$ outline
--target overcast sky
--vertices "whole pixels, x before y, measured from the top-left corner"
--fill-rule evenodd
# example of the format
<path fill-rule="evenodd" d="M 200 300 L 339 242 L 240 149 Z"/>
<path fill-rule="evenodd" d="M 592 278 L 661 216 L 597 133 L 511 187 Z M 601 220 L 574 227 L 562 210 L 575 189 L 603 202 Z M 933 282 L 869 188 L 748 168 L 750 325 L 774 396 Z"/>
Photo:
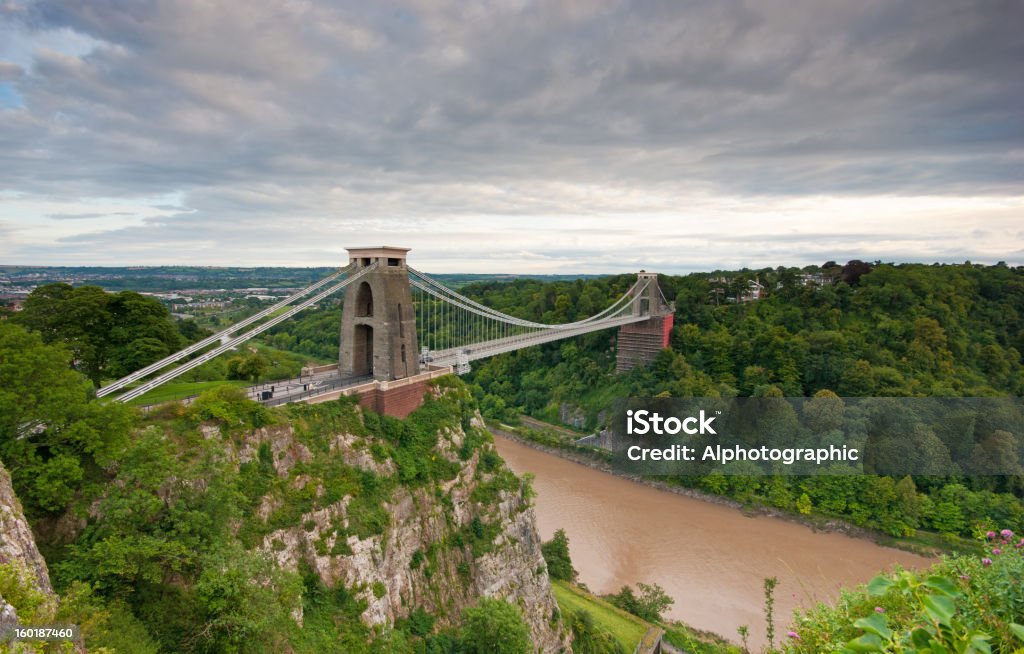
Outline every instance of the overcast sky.
<path fill-rule="evenodd" d="M 345 261 L 344 246 L 386 244 L 410 247 L 412 265 L 434 272 L 610 272 L 643 268 L 667 272 L 820 263 L 826 260 L 965 261 L 1024 263 L 1024 1 L 719 0 L 646 2 L 584 1 L 311 2 L 300 0 L 0 0 L 0 264 L 80 264 L 335 265 Z"/>

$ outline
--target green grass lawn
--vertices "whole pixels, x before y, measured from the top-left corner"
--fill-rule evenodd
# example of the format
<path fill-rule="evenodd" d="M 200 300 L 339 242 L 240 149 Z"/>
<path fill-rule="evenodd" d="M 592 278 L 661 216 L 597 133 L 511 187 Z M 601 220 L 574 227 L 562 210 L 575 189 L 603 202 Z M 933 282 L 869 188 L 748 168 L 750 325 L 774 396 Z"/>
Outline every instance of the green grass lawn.
<path fill-rule="evenodd" d="M 280 349 L 267 344 L 258 337 L 247 343 L 247 346 L 251 346 L 269 356 L 274 357 L 287 358 L 304 365 L 311 363 L 315 363 L 319 365 L 337 362 L 337 358 L 325 358 L 307 354 Z"/>
<path fill-rule="evenodd" d="M 229 381 L 187 382 L 175 383 L 169 383 L 154 389 L 143 395 L 130 401 L 129 404 L 137 406 L 149 405 L 172 401 L 180 400 L 190 396 L 196 395 L 204 391 L 217 386 L 226 385 L 242 388 L 249 386 L 250 382 L 239 380 L 231 380 Z"/>
<path fill-rule="evenodd" d="M 577 587 L 562 581 L 552 580 L 552 586 L 555 597 L 560 609 L 563 613 L 585 609 L 592 615 L 596 623 L 611 633 L 623 646 L 627 652 L 632 652 L 651 625 L 645 621 Z"/>

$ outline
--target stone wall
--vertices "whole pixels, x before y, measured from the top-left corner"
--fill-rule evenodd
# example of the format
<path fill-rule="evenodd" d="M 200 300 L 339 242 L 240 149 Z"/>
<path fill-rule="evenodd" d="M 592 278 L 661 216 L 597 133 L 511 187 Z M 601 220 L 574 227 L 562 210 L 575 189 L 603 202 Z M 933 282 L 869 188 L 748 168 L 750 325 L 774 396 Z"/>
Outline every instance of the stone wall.
<path fill-rule="evenodd" d="M 305 403 L 314 404 L 335 400 L 344 395 L 356 395 L 361 406 L 379 413 L 399 418 L 404 418 L 421 405 L 428 388 L 429 381 L 452 373 L 452 367 L 434 368 L 405 379 L 390 381 L 372 381 L 356 386 L 352 386 L 304 399 Z"/>
<path fill-rule="evenodd" d="M 382 414 L 400 418 L 404 418 L 421 405 L 427 389 L 427 381 L 418 381 L 395 387 L 383 388 L 379 387 L 370 393 L 360 394 L 360 404 L 366 408 L 370 408 Z"/>

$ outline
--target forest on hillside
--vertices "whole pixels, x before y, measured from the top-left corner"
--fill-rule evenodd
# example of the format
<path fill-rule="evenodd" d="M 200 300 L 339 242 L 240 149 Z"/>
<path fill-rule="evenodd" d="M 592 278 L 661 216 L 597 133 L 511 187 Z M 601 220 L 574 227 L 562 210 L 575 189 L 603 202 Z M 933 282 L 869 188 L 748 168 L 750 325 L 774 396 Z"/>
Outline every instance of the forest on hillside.
<path fill-rule="evenodd" d="M 614 400 L 626 397 L 944 397 L 1022 396 L 1024 389 L 1021 353 L 1024 349 L 1024 268 L 973 265 L 867 264 L 852 262 L 846 266 L 728 272 L 658 277 L 666 297 L 676 304 L 671 344 L 652 364 L 623 375 L 614 374 L 614 332 L 599 333 L 475 362 L 470 381 L 486 416 L 512 422 L 522 413 L 555 422 L 571 420 L 589 430 L 600 429 Z M 712 475 L 674 478 L 671 482 L 759 505 L 806 515 L 833 516 L 899 537 L 913 537 L 920 529 L 946 534 L 952 543 L 998 524 L 1024 529 L 1024 478 L 1018 476 L 984 477 L 962 471 L 952 475 L 805 477 Z M 497 309 L 532 320 L 560 322 L 582 318 L 608 304 L 630 285 L 631 275 L 568 283 L 540 284 L 526 281 L 469 286 L 463 292 Z M 997 437 L 1019 460 L 1024 460 L 1024 434 L 977 433 L 967 449 Z M 766 289 L 757 301 L 724 301 L 748 288 L 752 280 Z M 829 283 L 804 283 L 808 276 L 833 280 Z"/>
<path fill-rule="evenodd" d="M 584 402 L 612 384 L 633 395 L 667 392 L 674 396 L 756 395 L 772 385 L 789 397 L 809 396 L 825 388 L 843 396 L 980 396 L 1024 394 L 1021 353 L 1024 349 L 1024 270 L 1005 266 L 880 264 L 848 281 L 803 285 L 798 268 L 658 277 L 663 291 L 676 308 L 670 355 L 628 380 L 610 377 L 613 333 L 594 334 L 583 339 L 498 357 L 477 365 L 474 380 L 489 393 L 530 412 L 542 409 L 547 399 Z M 533 320 L 557 322 L 582 318 L 604 307 L 629 286 L 631 275 L 548 285 L 525 282 L 471 285 L 462 291 L 501 311 Z M 717 291 L 724 276 L 734 288 L 756 279 L 767 289 L 761 300 L 736 303 L 722 302 Z M 520 382 L 514 390 L 502 382 L 512 377 Z"/>

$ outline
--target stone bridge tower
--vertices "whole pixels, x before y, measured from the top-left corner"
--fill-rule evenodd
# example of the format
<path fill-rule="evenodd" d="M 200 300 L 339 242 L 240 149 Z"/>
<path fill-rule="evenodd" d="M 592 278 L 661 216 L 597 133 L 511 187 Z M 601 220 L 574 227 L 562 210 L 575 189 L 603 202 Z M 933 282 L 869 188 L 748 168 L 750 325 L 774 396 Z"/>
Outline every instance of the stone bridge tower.
<path fill-rule="evenodd" d="M 350 275 L 356 273 L 362 268 L 377 264 L 377 268 L 367 274 L 345 291 L 340 338 L 339 371 L 344 376 L 371 376 L 378 381 L 387 381 L 409 377 L 419 373 L 419 360 L 417 344 L 415 315 L 406 264 L 407 248 L 380 246 L 372 247 L 348 248 L 350 262 L 355 267 Z"/>
<path fill-rule="evenodd" d="M 674 321 L 674 305 L 666 300 L 658 284 L 658 274 L 641 271 L 638 275 L 639 280 L 649 280 L 647 287 L 634 301 L 638 303 L 640 312 L 651 315 L 648 320 L 619 327 L 617 342 L 616 372 L 628 371 L 639 365 L 649 364 L 661 350 L 669 347 L 669 340 Z"/>

